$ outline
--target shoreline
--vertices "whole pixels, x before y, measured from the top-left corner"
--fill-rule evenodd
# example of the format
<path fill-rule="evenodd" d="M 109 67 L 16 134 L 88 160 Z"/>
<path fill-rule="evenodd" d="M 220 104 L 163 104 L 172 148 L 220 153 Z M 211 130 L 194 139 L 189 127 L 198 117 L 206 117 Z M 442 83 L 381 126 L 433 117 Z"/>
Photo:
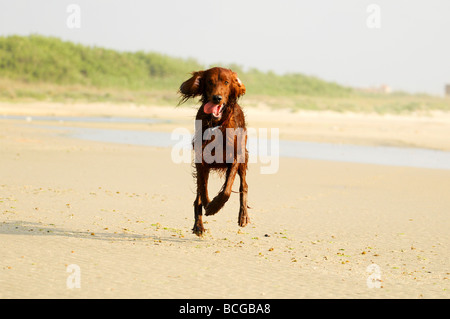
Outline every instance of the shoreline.
<path fill-rule="evenodd" d="M 280 128 L 280 139 L 315 142 L 377 146 L 387 146 L 410 147 L 450 151 L 450 119 L 450 113 L 439 111 L 431 112 L 427 115 L 420 114 L 400 115 L 385 115 L 354 113 L 340 113 L 325 111 L 306 111 L 292 112 L 286 109 L 274 110 L 262 107 L 244 107 L 249 128 Z M 104 103 L 90 104 L 77 103 L 71 104 L 38 102 L 27 104 L 18 104 L 0 103 L 0 115 L 45 116 L 129 117 L 142 118 L 151 118 L 172 121 L 169 123 L 137 124 L 115 123 L 88 123 L 89 127 L 124 129 L 133 129 L 170 132 L 179 126 L 193 131 L 193 121 L 196 111 L 196 106 L 189 107 L 118 105 Z M 87 126 L 82 123 L 71 123 L 80 126 Z"/>

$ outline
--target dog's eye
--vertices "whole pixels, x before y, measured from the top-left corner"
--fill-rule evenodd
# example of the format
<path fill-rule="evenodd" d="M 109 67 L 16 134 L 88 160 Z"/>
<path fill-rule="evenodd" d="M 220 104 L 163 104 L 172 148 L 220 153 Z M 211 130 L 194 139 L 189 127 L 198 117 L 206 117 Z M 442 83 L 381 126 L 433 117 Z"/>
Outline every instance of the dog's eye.
<path fill-rule="evenodd" d="M 228 85 L 230 83 L 227 81 L 225 81 L 225 84 Z"/>

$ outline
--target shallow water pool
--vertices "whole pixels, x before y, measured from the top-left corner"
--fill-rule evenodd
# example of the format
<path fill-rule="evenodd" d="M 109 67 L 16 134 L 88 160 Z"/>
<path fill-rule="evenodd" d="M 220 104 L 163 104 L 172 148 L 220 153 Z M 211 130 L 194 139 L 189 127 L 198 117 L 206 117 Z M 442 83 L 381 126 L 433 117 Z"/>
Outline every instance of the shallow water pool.
<path fill-rule="evenodd" d="M 342 144 L 321 143 L 286 140 L 280 140 L 278 144 L 278 152 L 280 157 L 302 158 L 306 159 L 361 163 L 438 169 L 450 169 L 450 152 L 416 148 L 406 148 L 387 146 L 366 146 Z M 159 147 L 172 147 L 177 144 L 189 148 L 192 140 L 191 135 L 183 137 L 184 143 L 179 139 L 173 139 L 171 133 L 165 132 L 137 131 L 90 128 L 63 127 L 69 137 L 93 141 Z M 249 138 L 249 143 L 254 143 L 251 145 L 258 145 L 258 143 L 266 143 L 267 147 L 267 154 L 261 154 L 270 156 L 273 152 L 270 145 L 272 141 L 261 139 L 257 141 L 253 138 Z M 257 151 L 260 156 L 259 150 L 249 147 L 249 153 Z"/>

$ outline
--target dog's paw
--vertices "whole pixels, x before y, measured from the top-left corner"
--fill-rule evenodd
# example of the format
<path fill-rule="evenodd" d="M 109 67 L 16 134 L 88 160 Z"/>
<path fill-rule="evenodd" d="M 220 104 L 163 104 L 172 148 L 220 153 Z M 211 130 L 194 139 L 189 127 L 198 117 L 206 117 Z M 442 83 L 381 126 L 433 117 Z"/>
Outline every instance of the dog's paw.
<path fill-rule="evenodd" d="M 222 205 L 219 205 L 218 201 L 215 197 L 205 208 L 205 214 L 206 216 L 210 216 L 216 214 L 220 209 Z"/>
<path fill-rule="evenodd" d="M 250 223 L 250 219 L 248 215 L 249 214 L 245 214 L 241 213 L 239 215 L 238 224 L 240 227 L 244 227 Z"/>
<path fill-rule="evenodd" d="M 219 193 L 205 208 L 205 215 L 208 216 L 216 214 L 219 210 L 223 208 L 229 197 L 221 193 Z"/>
<path fill-rule="evenodd" d="M 203 226 L 204 225 L 199 225 L 195 224 L 192 230 L 192 231 L 194 234 L 200 237 L 202 237 L 205 232 L 205 230 Z"/>

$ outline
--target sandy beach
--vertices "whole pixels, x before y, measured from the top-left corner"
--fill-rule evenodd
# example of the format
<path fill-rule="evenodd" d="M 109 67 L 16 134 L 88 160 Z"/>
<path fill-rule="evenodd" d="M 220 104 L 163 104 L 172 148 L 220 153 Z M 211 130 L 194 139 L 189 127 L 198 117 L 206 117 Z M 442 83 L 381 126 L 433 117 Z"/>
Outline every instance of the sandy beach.
<path fill-rule="evenodd" d="M 64 127 L 67 123 L 35 122 L 33 116 L 92 116 L 147 117 L 172 120 L 155 124 L 115 123 L 69 123 L 73 126 L 171 132 L 176 126 L 192 130 L 195 108 L 97 104 L 64 104 L 39 102 L 19 104 L 0 103 L 0 298 L 450 298 L 450 170 L 427 169 L 288 158 L 281 158 L 277 174 L 260 174 L 260 162 L 250 165 L 248 176 L 251 224 L 242 229 L 237 224 L 239 195 L 233 194 L 225 208 L 216 215 L 204 218 L 208 232 L 202 239 L 192 234 L 195 187 L 190 164 L 173 164 L 170 148 L 165 148 L 84 141 L 66 136 L 63 129 L 52 130 L 45 126 Z M 248 108 L 246 112 L 249 126 L 257 128 L 280 128 L 280 139 L 347 144 L 416 147 L 449 151 L 450 147 L 450 115 L 445 113 L 414 114 L 406 116 L 277 111 L 261 108 Z M 216 194 L 223 181 L 215 175 L 211 180 L 210 194 Z M 1 115 L 25 115 L 29 120 L 5 120 Z"/>

